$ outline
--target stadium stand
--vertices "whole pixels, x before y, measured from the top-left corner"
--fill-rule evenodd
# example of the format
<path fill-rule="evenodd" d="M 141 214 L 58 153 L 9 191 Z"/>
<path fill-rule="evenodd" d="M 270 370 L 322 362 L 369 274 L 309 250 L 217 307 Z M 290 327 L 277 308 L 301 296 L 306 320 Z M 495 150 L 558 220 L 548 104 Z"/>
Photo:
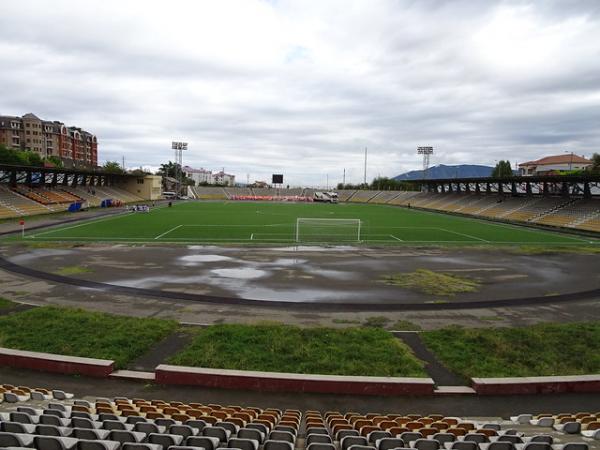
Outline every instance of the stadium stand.
<path fill-rule="evenodd" d="M 4 217 L 16 217 L 35 214 L 42 214 L 52 212 L 55 210 L 50 206 L 42 204 L 4 186 L 0 186 L 0 203 L 3 207 Z"/>
<path fill-rule="evenodd" d="M 356 193 L 356 190 L 339 190 L 338 193 L 338 198 L 340 202 L 345 202 Z"/>
<path fill-rule="evenodd" d="M 347 201 L 355 203 L 366 203 L 368 202 L 380 193 L 380 191 L 359 190 L 354 193 Z"/>
<path fill-rule="evenodd" d="M 192 187 L 192 191 L 197 199 L 206 200 L 224 200 L 230 197 L 229 196 L 226 191 L 222 188 L 209 187 L 199 186 Z"/>
<path fill-rule="evenodd" d="M 113 398 L 91 397 L 80 399 L 62 391 L 0 384 L 0 398 L 4 401 L 0 407 L 0 448 L 11 447 L 70 450 L 180 450 L 185 448 L 259 450 L 388 450 L 396 449 L 443 450 L 589 450 L 586 440 L 600 439 L 600 413 L 583 412 L 556 414 L 519 414 L 506 421 L 499 418 L 470 418 L 451 417 L 440 414 L 368 413 L 308 410 L 303 413 L 294 409 L 261 408 L 249 406 L 224 406 L 217 404 L 120 397 Z"/>
<path fill-rule="evenodd" d="M 104 186 L 95 186 L 89 191 L 82 186 L 77 187 L 37 188 L 32 189 L 24 186 L 18 186 L 14 190 L 5 185 L 0 185 L 0 219 L 66 211 L 69 205 L 75 202 L 87 201 L 87 206 L 94 207 L 100 206 L 102 200 L 111 199 L 123 203 L 139 202 L 143 199 L 119 188 Z"/>
<path fill-rule="evenodd" d="M 145 201 L 142 198 L 122 189 L 106 186 L 97 186 L 93 189 L 95 189 L 96 193 L 101 195 L 105 198 L 110 199 L 117 200 L 123 203 L 128 203 Z"/>
<path fill-rule="evenodd" d="M 392 200 L 400 194 L 400 192 L 396 191 L 381 191 L 370 200 L 370 203 L 379 204 L 385 204 Z"/>
<path fill-rule="evenodd" d="M 234 196 L 251 196 L 255 195 L 252 190 L 253 189 L 247 188 L 227 187 L 223 188 L 223 189 L 228 198 L 230 198 Z"/>

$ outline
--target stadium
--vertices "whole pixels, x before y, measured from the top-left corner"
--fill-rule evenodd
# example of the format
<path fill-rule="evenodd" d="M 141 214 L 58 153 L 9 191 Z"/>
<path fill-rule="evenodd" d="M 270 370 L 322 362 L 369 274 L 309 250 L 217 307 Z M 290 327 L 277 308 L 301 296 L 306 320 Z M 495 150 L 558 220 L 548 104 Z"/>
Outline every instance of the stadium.
<path fill-rule="evenodd" d="M 138 2 L 56 0 L 51 7 L 38 0 L 0 3 L 0 252 L 0 450 L 600 450 L 600 171 L 599 92 L 600 16 L 591 2 L 355 0 L 249 0 Z"/>

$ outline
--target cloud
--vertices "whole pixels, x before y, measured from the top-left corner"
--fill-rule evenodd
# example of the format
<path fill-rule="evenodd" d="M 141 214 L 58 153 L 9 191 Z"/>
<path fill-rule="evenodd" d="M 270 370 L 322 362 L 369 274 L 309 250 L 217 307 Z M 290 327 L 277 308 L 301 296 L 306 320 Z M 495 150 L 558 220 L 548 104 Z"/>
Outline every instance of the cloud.
<path fill-rule="evenodd" d="M 289 184 L 316 185 L 340 181 L 345 167 L 347 181 L 362 181 L 364 147 L 369 149 L 368 179 L 380 174 L 390 176 L 421 167 L 415 148 L 419 145 L 434 145 L 433 163 L 493 163 L 496 159 L 523 160 L 566 151 L 589 155 L 600 148 L 600 14 L 596 1 L 426 1 L 370 0 L 348 1 L 252 0 L 223 0 L 211 2 L 91 0 L 85 3 L 56 0 L 49 9 L 41 0 L 0 3 L 0 56 L 4 64 L 0 74 L 0 113 L 18 115 L 31 111 L 42 117 L 77 125 L 98 134 L 101 160 L 120 160 L 123 155 L 130 167 L 156 167 L 171 158 L 170 141 L 177 138 L 191 143 L 183 161 L 190 165 L 234 172 L 240 181 L 269 178 L 272 172 L 283 172 Z"/>

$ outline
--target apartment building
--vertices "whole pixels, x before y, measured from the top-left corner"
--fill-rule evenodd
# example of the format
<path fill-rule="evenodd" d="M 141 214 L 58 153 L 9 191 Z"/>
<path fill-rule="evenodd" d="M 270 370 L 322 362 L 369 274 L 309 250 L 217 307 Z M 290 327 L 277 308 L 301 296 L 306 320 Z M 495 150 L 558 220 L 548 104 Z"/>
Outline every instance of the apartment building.
<path fill-rule="evenodd" d="M 217 184 L 229 186 L 235 186 L 235 175 L 225 173 L 224 171 L 214 172 L 202 168 L 196 169 L 188 166 L 184 166 L 183 169 L 185 176 L 195 181 L 196 185 L 200 185 L 202 183 L 213 184 Z"/>
<path fill-rule="evenodd" d="M 97 166 L 98 158 L 98 149 L 96 136 L 78 127 L 66 126 L 63 122 L 42 120 L 31 112 L 21 117 L 15 116 L 0 116 L 0 143 L 11 149 L 36 152 L 42 157 L 56 156 L 60 158 L 66 167 L 92 167 Z"/>

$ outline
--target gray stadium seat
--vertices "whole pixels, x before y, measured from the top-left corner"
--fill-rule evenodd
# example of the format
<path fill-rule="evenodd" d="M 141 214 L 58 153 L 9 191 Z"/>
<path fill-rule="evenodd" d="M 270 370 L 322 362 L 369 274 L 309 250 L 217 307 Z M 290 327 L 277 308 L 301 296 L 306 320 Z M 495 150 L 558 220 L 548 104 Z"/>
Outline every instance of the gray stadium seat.
<path fill-rule="evenodd" d="M 228 448 L 234 448 L 242 450 L 258 450 L 259 446 L 258 441 L 251 439 L 235 438 L 231 438 L 228 442 Z"/>
<path fill-rule="evenodd" d="M 293 444 L 295 441 L 295 435 L 289 432 L 285 431 L 277 431 L 273 430 L 269 434 L 268 440 L 278 440 L 285 441 L 289 442 Z"/>
<path fill-rule="evenodd" d="M 170 446 L 177 445 L 181 444 L 184 440 L 182 436 L 178 435 L 168 434 L 150 433 L 147 437 L 148 444 L 149 443 L 161 445 L 166 450 Z"/>
<path fill-rule="evenodd" d="M 443 432 L 439 432 L 431 436 L 431 438 L 436 440 L 442 444 L 442 445 L 456 441 L 456 437 L 454 434 L 450 433 Z"/>
<path fill-rule="evenodd" d="M 225 443 L 229 440 L 230 432 L 224 428 L 220 427 L 210 426 L 212 427 L 207 427 L 202 430 L 202 436 L 213 437 L 218 438 L 221 443 Z"/>
<path fill-rule="evenodd" d="M 463 437 L 463 441 L 474 442 L 480 444 L 489 442 L 489 439 L 485 434 L 481 433 L 468 433 Z"/>
<path fill-rule="evenodd" d="M 146 443 L 127 443 L 122 445 L 121 450 L 163 450 L 163 449 L 161 445 Z"/>
<path fill-rule="evenodd" d="M 393 436 L 388 431 L 376 430 L 378 431 L 373 431 L 369 433 L 368 432 L 367 438 L 368 442 L 373 445 L 379 440 L 385 438 L 390 438 Z"/>
<path fill-rule="evenodd" d="M 168 433 L 171 434 L 175 434 L 180 435 L 185 439 L 186 439 L 191 436 L 194 436 L 198 433 L 191 426 L 187 425 L 171 425 L 168 429 Z"/>
<path fill-rule="evenodd" d="M 220 441 L 218 438 L 207 436 L 191 436 L 185 440 L 185 446 L 201 447 L 207 450 L 215 450 L 219 447 Z"/>
<path fill-rule="evenodd" d="M 77 439 L 71 439 L 66 442 L 73 442 L 70 446 L 65 445 L 65 441 L 59 437 L 45 436 L 34 436 L 34 445 L 37 450 L 65 450 L 76 447 Z"/>
<path fill-rule="evenodd" d="M 329 435 L 329 433 L 327 429 L 326 428 L 318 427 L 309 427 L 306 431 L 306 435 L 314 434 Z"/>
<path fill-rule="evenodd" d="M 463 441 L 456 441 L 452 443 L 451 448 L 453 450 L 479 450 L 479 446 L 476 442 L 468 441 L 467 442 Z"/>
<path fill-rule="evenodd" d="M 336 450 L 336 446 L 332 444 L 314 443 L 307 446 L 307 450 Z"/>
<path fill-rule="evenodd" d="M 261 444 L 265 441 L 265 434 L 261 431 L 257 429 L 247 428 L 239 428 L 237 435 L 238 438 L 249 439 L 253 439 L 257 441 Z"/>
<path fill-rule="evenodd" d="M 293 444 L 286 441 L 268 440 L 264 442 L 263 449 L 264 450 L 294 450 L 294 446 Z"/>
<path fill-rule="evenodd" d="M 418 439 L 422 439 L 423 435 L 419 432 L 402 432 L 398 437 L 404 441 L 407 444 L 411 442 L 415 441 Z"/>
<path fill-rule="evenodd" d="M 346 436 L 340 440 L 340 449 L 343 450 L 348 450 L 350 446 L 357 445 L 364 446 L 368 446 L 368 442 L 366 438 L 361 436 Z"/>
<path fill-rule="evenodd" d="M 508 442 L 497 441 L 490 443 L 486 450 L 515 450 L 516 448 L 515 446 L 512 442 Z"/>
<path fill-rule="evenodd" d="M 319 443 L 332 444 L 333 442 L 330 436 L 325 434 L 309 434 L 306 438 L 306 445 L 309 445 L 313 443 Z"/>
<path fill-rule="evenodd" d="M 552 450 L 552 445 L 548 443 L 544 442 L 529 442 L 523 446 L 523 450 Z"/>
<path fill-rule="evenodd" d="M 419 450 L 439 450 L 440 448 L 440 443 L 436 440 L 431 439 L 427 439 L 421 438 L 423 439 L 418 439 L 411 444 L 411 447 L 416 449 Z"/>
<path fill-rule="evenodd" d="M 38 424 L 35 429 L 35 434 L 39 435 L 52 436 L 62 436 L 62 434 L 59 427 L 54 425 L 42 424 Z"/>
<path fill-rule="evenodd" d="M 146 435 L 142 433 L 138 433 L 130 431 L 118 430 L 111 430 L 108 436 L 109 441 L 110 440 L 119 442 L 123 444 L 126 443 L 135 443 L 140 442 L 145 439 Z"/>
<path fill-rule="evenodd" d="M 376 442 L 376 446 L 378 450 L 389 450 L 402 447 L 405 447 L 405 443 L 402 439 L 398 438 L 384 438 L 377 441 Z"/>
<path fill-rule="evenodd" d="M 193 428 L 199 431 L 201 431 L 208 425 L 205 421 L 198 419 L 190 419 L 185 422 L 185 425 L 191 426 Z"/>
<path fill-rule="evenodd" d="M 360 436 L 360 433 L 356 430 L 340 430 L 336 433 L 335 440 L 336 440 L 341 442 L 342 439 L 347 436 Z"/>
<path fill-rule="evenodd" d="M 76 446 L 77 450 L 118 450 L 120 446 L 119 442 L 112 441 L 98 440 L 79 440 Z"/>
<path fill-rule="evenodd" d="M 530 438 L 529 442 L 544 443 L 550 444 L 551 446 L 554 442 L 554 438 L 550 435 L 543 434 L 539 435 L 536 435 Z"/>
<path fill-rule="evenodd" d="M 215 423 L 214 426 L 224 428 L 230 432 L 230 435 L 235 435 L 238 431 L 240 427 L 237 425 L 230 422 L 225 421 L 222 421 Z"/>
<path fill-rule="evenodd" d="M 564 444 L 562 450 L 589 450 L 589 446 L 587 443 L 583 442 L 572 442 Z"/>

